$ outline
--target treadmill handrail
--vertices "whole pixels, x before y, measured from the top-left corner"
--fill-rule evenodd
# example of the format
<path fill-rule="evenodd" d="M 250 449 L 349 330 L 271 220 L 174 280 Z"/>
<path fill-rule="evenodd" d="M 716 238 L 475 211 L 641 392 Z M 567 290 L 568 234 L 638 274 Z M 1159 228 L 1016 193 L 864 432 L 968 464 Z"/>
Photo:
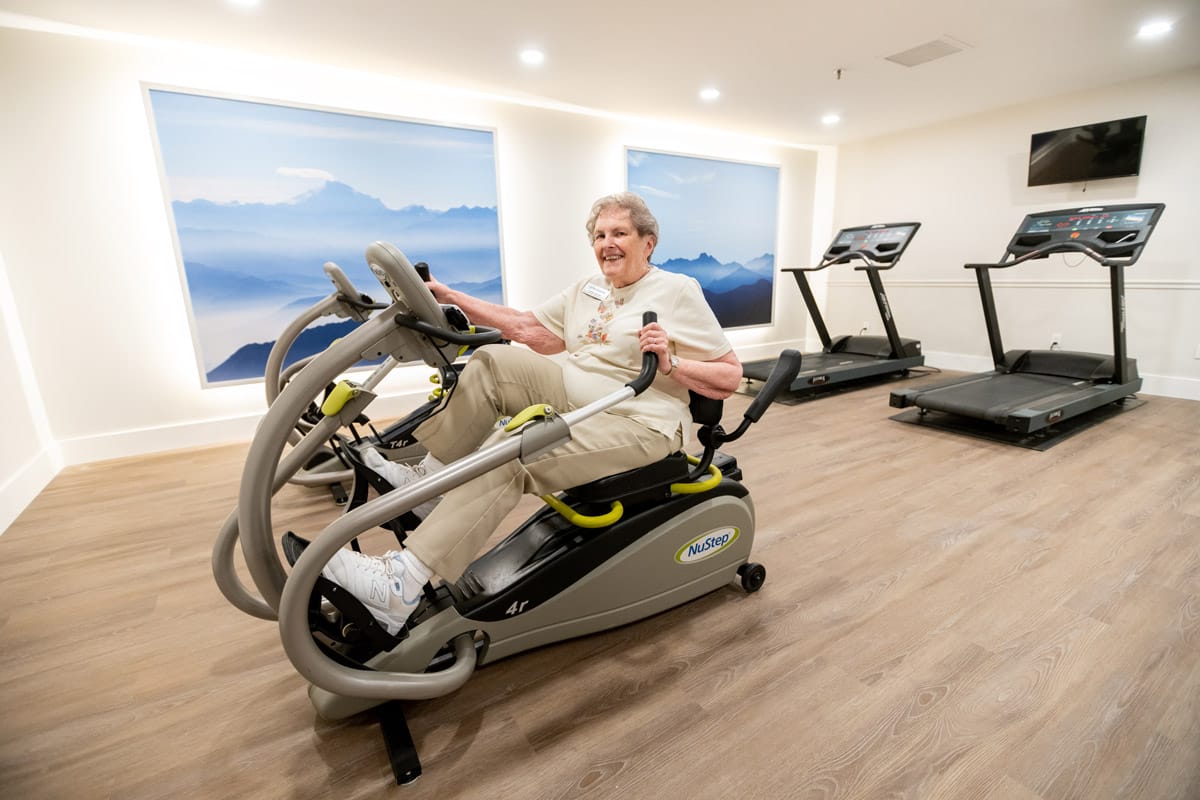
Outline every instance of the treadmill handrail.
<path fill-rule="evenodd" d="M 968 263 L 963 266 L 967 269 L 999 269 L 1011 267 L 1034 259 L 1043 258 L 1056 253 L 1070 251 L 1083 253 L 1101 265 L 1106 267 L 1119 266 L 1129 266 L 1136 262 L 1140 256 L 1142 247 L 1138 245 L 1128 257 L 1118 257 L 1110 258 L 1102 255 L 1094 249 L 1080 242 L 1068 241 L 1064 242 L 1052 242 L 1029 251 L 1020 256 L 1015 257 L 1010 261 L 1004 261 L 996 263 Z"/>
<path fill-rule="evenodd" d="M 861 251 L 848 251 L 832 259 L 823 260 L 819 265 L 807 267 L 787 267 L 780 270 L 790 272 L 813 272 L 822 270 L 832 266 L 849 262 L 855 259 L 864 260 L 866 264 L 853 267 L 857 270 L 881 270 L 890 269 L 895 266 L 896 259 L 881 261 L 871 258 Z"/>

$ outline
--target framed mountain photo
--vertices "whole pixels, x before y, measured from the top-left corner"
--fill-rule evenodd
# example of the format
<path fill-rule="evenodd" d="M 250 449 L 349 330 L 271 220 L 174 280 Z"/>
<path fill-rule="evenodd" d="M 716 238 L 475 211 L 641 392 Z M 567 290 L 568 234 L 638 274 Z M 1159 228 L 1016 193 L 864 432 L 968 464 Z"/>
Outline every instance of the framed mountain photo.
<path fill-rule="evenodd" d="M 438 280 L 492 302 L 504 302 L 494 133 L 490 131 L 219 97 L 147 87 L 146 95 L 187 303 L 202 386 L 261 380 L 270 349 L 286 325 L 333 290 L 321 267 L 328 261 L 337 263 L 360 291 L 381 299 L 385 294 L 365 263 L 365 248 L 376 239 L 393 243 L 414 262 L 426 261 Z M 289 353 L 285 364 L 321 351 L 357 323 L 321 319 L 301 335 Z"/>
<path fill-rule="evenodd" d="M 660 237 L 652 260 L 659 268 L 691 276 L 699 282 L 710 305 L 724 329 L 771 324 L 778 222 L 779 167 L 626 148 L 627 188 L 643 197 L 660 223 Z"/>

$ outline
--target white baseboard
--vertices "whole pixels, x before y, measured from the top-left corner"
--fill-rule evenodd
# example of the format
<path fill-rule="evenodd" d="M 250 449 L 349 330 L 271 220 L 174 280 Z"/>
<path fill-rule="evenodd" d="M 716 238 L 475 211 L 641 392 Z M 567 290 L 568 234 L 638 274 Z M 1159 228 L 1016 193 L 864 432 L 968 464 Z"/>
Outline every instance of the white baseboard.
<path fill-rule="evenodd" d="M 967 372 L 983 372 L 995 369 L 991 358 L 987 357 L 925 350 L 924 353 L 926 366 L 947 370 Z"/>
<path fill-rule="evenodd" d="M 105 432 L 58 441 L 62 459 L 66 466 L 187 448 L 250 442 L 264 412 L 150 427 Z M 401 417 L 426 401 L 428 395 L 425 388 L 412 391 L 402 385 L 396 393 L 378 396 L 367 411 L 373 419 L 389 419 Z M 782 350 L 789 347 L 803 349 L 795 340 L 737 346 L 737 351 L 742 360 L 747 361 L 777 357 Z M 421 379 L 413 378 L 411 385 L 428 386 L 422 373 Z"/>
<path fill-rule="evenodd" d="M 263 412 L 232 417 L 186 422 L 170 425 L 110 432 L 59 441 L 64 463 L 70 465 L 189 448 L 249 442 L 265 412 L 265 408 Z M 389 419 L 403 416 L 426 400 L 426 394 L 410 393 L 377 397 L 368 410 L 371 419 Z"/>
<path fill-rule="evenodd" d="M 56 452 L 49 448 L 43 450 L 27 463 L 23 465 L 5 482 L 0 487 L 0 536 L 11 525 L 55 476 L 61 468 L 61 461 Z"/>
<path fill-rule="evenodd" d="M 1147 394 L 1200 401 L 1200 379 L 1183 377 L 1142 374 L 1143 382 L 1143 392 Z"/>
<path fill-rule="evenodd" d="M 102 433 L 58 442 L 62 463 L 72 465 L 178 449 L 245 442 L 251 440 L 262 413 L 197 421 L 163 426 Z M 1152 375 L 1143 375 L 1145 393 L 1200 401 L 1200 379 Z M 379 396 L 368 410 L 373 419 L 386 419 L 401 417 L 425 401 L 427 395 L 422 391 Z M 933 351 L 925 353 L 927 365 L 943 369 L 968 372 L 985 372 L 993 368 L 990 358 L 978 356 Z M 744 362 L 777 357 L 780 351 L 788 347 L 803 349 L 796 341 L 739 346 L 738 353 Z M 41 481 L 29 496 L 18 508 L 17 514 L 58 471 L 56 466 Z M 3 490 L 7 501 L 8 487 Z M 0 522 L 4 518 L 0 506 Z"/>

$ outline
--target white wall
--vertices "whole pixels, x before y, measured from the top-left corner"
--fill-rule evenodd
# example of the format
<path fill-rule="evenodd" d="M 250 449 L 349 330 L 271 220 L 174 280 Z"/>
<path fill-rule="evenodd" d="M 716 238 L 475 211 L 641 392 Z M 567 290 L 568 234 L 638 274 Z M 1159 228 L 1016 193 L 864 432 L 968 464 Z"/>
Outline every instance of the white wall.
<path fill-rule="evenodd" d="M 817 161 L 832 158 L 831 148 L 799 148 L 713 132 L 523 104 L 371 75 L 133 39 L 82 36 L 0 27 L 0 91 L 7 111 L 0 135 L 0 240 L 12 302 L 2 308 L 30 363 L 47 440 L 22 441 L 14 458 L 0 459 L 0 486 L 10 485 L 21 465 L 56 447 L 67 464 L 189 446 L 249 439 L 265 405 L 261 384 L 201 389 L 144 97 L 146 83 L 239 97 L 495 129 L 507 299 L 515 307 L 529 307 L 571 279 L 595 268 L 582 226 L 592 199 L 625 186 L 625 146 L 781 165 L 779 263 L 785 266 L 810 262 L 814 219 L 828 219 L 833 169 Z M 743 359 L 767 357 L 803 338 L 806 315 L 797 293 L 782 281 L 777 284 L 773 326 L 731 332 L 731 338 Z M 398 414 L 418 404 L 428 389 L 427 368 L 405 368 L 388 377 L 372 415 Z M 8 499 L 20 508 L 34 495 Z"/>
<path fill-rule="evenodd" d="M 1126 271 L 1128 354 L 1137 359 L 1147 393 L 1200 399 L 1200 361 L 1193 358 L 1200 343 L 1200 275 L 1193 238 L 1200 209 L 1200 155 L 1196 132 L 1200 125 L 1200 70 L 1192 70 L 1014 107 L 842 147 L 838 154 L 836 226 L 916 219 L 924 224 L 898 267 L 883 276 L 902 336 L 921 339 L 929 364 L 980 371 L 992 367 L 974 273 L 963 268 L 964 263 L 997 261 L 1024 213 L 1107 203 L 1162 202 L 1167 207 L 1139 262 Z M 1045 259 L 993 275 L 1005 349 L 1047 348 L 1053 333 L 1062 333 L 1064 349 L 1112 353 L 1107 271 L 1088 259 L 1072 256 Z M 1046 187 L 1026 187 L 1029 138 L 1035 132 L 1143 114 L 1149 115 L 1140 177 Z M 878 334 L 881 327 L 865 281 L 843 274 L 829 279 L 828 312 L 830 332 L 853 332 L 867 319 Z"/>
<path fill-rule="evenodd" d="M 0 532 L 12 523 L 24 508 L 28 501 L 44 488 L 61 466 L 61 460 L 46 421 L 40 392 L 34 382 L 32 366 L 23 334 L 17 323 L 17 310 L 7 276 L 4 259 L 0 254 L 0 375 L 5 376 L 0 393 L 0 417 L 6 424 L 0 469 Z"/>

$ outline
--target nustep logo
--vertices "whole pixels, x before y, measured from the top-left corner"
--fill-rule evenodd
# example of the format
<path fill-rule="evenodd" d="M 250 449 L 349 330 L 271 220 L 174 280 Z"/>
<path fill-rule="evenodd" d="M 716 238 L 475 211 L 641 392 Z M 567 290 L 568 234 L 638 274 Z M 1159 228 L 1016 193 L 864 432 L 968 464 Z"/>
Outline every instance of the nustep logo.
<path fill-rule="evenodd" d="M 675 556 L 675 561 L 682 564 L 693 563 L 706 559 L 719 553 L 731 546 L 738 538 L 741 532 L 735 527 L 725 527 L 704 533 L 690 541 L 678 550 Z"/>

